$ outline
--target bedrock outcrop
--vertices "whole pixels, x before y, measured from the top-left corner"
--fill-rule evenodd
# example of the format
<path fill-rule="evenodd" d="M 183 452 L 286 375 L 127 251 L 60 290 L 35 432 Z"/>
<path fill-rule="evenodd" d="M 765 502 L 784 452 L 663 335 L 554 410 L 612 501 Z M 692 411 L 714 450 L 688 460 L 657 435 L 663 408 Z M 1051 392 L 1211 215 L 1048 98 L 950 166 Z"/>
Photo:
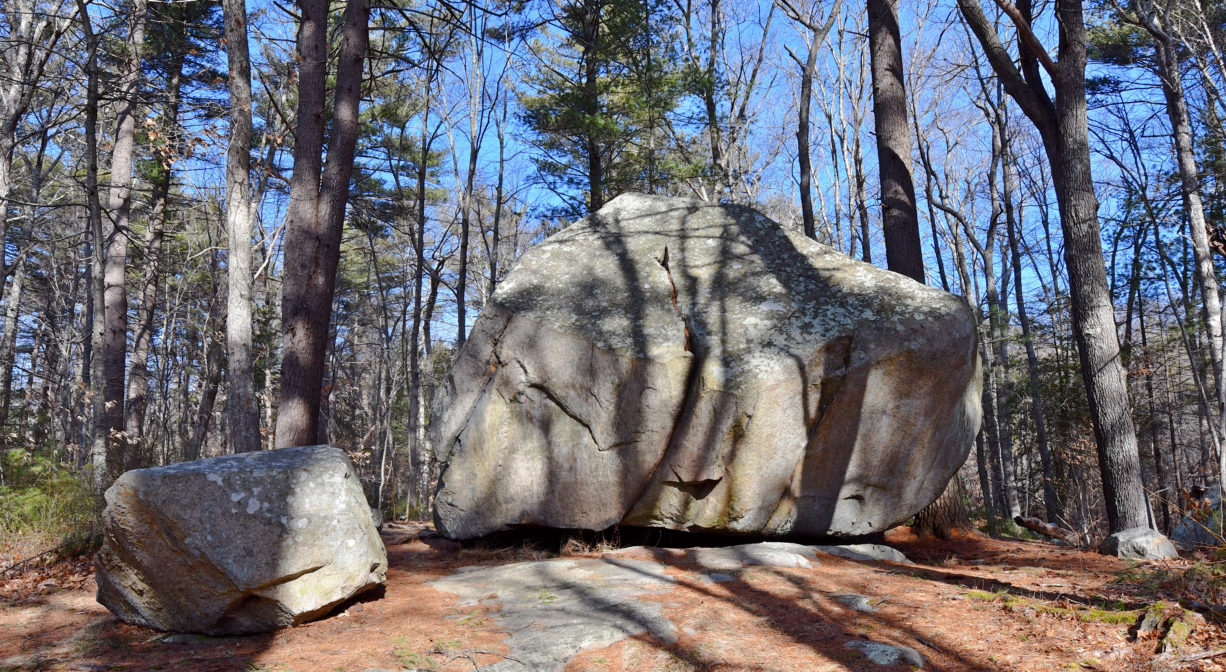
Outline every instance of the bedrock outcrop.
<path fill-rule="evenodd" d="M 450 538 L 468 538 L 519 526 L 602 529 L 616 524 L 753 535 L 860 535 L 878 532 L 909 517 L 937 497 L 967 454 L 979 427 L 981 386 L 974 317 L 962 299 L 843 255 L 748 208 L 675 198 L 624 195 L 528 251 L 495 291 L 434 398 L 431 432 L 444 465 L 435 503 L 435 525 Z"/>

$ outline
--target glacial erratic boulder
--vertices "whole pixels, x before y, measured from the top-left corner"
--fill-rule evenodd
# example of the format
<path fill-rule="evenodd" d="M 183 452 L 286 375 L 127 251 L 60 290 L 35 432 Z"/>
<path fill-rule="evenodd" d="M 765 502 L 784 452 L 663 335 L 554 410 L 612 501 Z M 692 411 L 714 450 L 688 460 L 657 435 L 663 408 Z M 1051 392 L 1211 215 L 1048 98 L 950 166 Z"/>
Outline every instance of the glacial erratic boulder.
<path fill-rule="evenodd" d="M 435 526 L 450 538 L 468 538 L 519 526 L 602 529 L 616 524 L 753 535 L 861 535 L 884 531 L 935 499 L 967 455 L 980 422 L 980 378 L 973 313 L 960 298 L 840 254 L 745 207 L 626 194 L 528 251 L 493 293 L 435 398 L 431 430 L 444 465 L 435 503 Z"/>
<path fill-rule="evenodd" d="M 308 446 L 199 460 L 124 473 L 107 492 L 103 523 L 104 543 L 96 558 L 99 601 L 125 622 L 160 630 L 220 635 L 262 632 L 319 618 L 348 598 L 383 582 L 386 574 L 386 553 L 352 464 L 343 451 L 331 446 Z"/>

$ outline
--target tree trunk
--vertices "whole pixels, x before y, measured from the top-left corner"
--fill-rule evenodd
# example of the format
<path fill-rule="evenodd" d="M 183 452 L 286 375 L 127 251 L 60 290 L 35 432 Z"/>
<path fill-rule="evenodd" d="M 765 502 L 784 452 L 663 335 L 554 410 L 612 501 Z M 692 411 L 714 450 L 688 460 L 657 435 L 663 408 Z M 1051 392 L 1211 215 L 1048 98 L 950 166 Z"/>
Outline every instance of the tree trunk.
<path fill-rule="evenodd" d="M 1005 88 L 1039 130 L 1049 160 L 1063 229 L 1072 303 L 1072 320 L 1095 436 L 1110 532 L 1149 525 L 1128 389 L 1123 368 L 1102 249 L 1090 159 L 1085 89 L 1086 37 L 1081 0 L 1058 0 L 1054 14 L 1059 24 L 1059 61 L 1053 63 L 1030 30 L 1030 2 L 1019 3 L 1023 72 L 1019 73 L 1010 55 L 976 0 L 958 0 L 958 5 Z M 1038 67 L 1047 68 L 1056 92 L 1055 103 L 1047 96 Z"/>
<path fill-rule="evenodd" d="M 322 160 L 328 51 L 328 0 L 301 0 L 301 21 L 298 34 L 299 90 L 294 156 L 284 247 L 288 252 L 284 265 L 282 311 L 282 370 L 276 434 L 277 448 L 313 444 L 317 435 L 321 390 L 343 224 L 358 131 L 362 68 L 368 40 L 370 0 L 346 0 L 339 57 L 326 164 Z"/>
<path fill-rule="evenodd" d="M 924 283 L 924 269 L 912 172 L 910 127 L 907 122 L 907 110 L 897 0 L 867 0 L 875 130 L 881 186 L 882 218 L 888 269 Z"/>
<path fill-rule="evenodd" d="M 172 177 L 172 166 L 170 160 L 162 160 L 152 186 L 151 207 L 147 235 L 145 241 L 144 267 L 137 301 L 135 325 L 124 414 L 125 449 L 124 454 L 125 470 L 146 466 L 144 453 L 147 448 L 143 434 L 148 392 L 148 362 L 161 268 L 161 255 Z M 177 126 L 180 104 L 179 92 L 185 54 L 177 54 L 171 61 L 167 87 L 164 119 L 171 129 Z"/>
<path fill-rule="evenodd" d="M 128 36 L 118 87 L 119 108 L 117 112 L 115 137 L 110 169 L 111 178 L 104 235 L 105 245 L 103 276 L 105 282 L 103 360 L 105 384 L 104 393 L 109 429 L 120 437 L 118 448 L 123 453 L 122 466 L 127 467 L 127 437 L 121 434 L 124 430 L 125 387 L 128 303 L 126 287 L 126 271 L 132 202 L 133 171 L 136 129 L 140 90 L 142 57 L 147 15 L 147 0 L 133 0 L 128 19 Z"/>
<path fill-rule="evenodd" d="M 599 48 L 601 21 L 601 3 L 596 0 L 583 0 L 582 11 L 582 34 L 579 39 L 582 49 L 584 111 L 589 123 L 594 122 L 600 112 L 599 87 L 599 67 L 600 63 Z M 585 141 L 588 161 L 589 211 L 594 213 L 604 205 L 604 185 L 602 148 L 592 129 L 585 131 Z"/>
<path fill-rule="evenodd" d="M 1199 170 L 1196 163 L 1189 115 L 1179 70 L 1177 46 L 1156 24 L 1149 22 L 1150 32 L 1154 42 L 1156 64 L 1166 103 L 1166 110 L 1171 124 L 1185 213 L 1189 229 L 1195 263 L 1195 273 L 1201 296 L 1201 316 L 1206 326 L 1206 333 L 1213 372 L 1214 394 L 1219 425 L 1219 434 L 1225 434 L 1222 423 L 1226 422 L 1226 382 L 1223 378 L 1223 335 L 1218 285 L 1209 244 L 1207 223 L 1200 189 Z"/>
<path fill-rule="evenodd" d="M 245 0 L 223 0 L 227 58 L 229 71 L 230 135 L 227 153 L 226 177 L 227 283 L 226 351 L 229 382 L 225 406 L 228 442 L 232 452 L 256 452 L 262 447 L 259 432 L 259 406 L 255 391 L 252 322 L 253 281 L 252 270 L 252 239 L 255 204 L 250 185 L 250 159 L 252 136 L 252 97 L 246 9 Z"/>
<path fill-rule="evenodd" d="M 801 203 L 803 230 L 806 237 L 816 238 L 816 230 L 811 190 L 812 170 L 810 140 L 810 113 L 813 81 L 816 73 L 817 58 L 822 44 L 837 18 L 841 5 L 841 0 L 836 0 L 830 8 L 825 23 L 820 23 L 787 0 L 780 0 L 787 16 L 811 32 L 805 40 L 809 51 L 803 61 L 788 48 L 788 53 L 801 67 L 801 88 L 796 132 L 799 169 L 799 192 Z M 713 113 L 709 108 L 708 119 L 713 118 Z M 713 97 L 709 106 L 713 109 Z"/>
<path fill-rule="evenodd" d="M 1055 476 L 1052 457 L 1047 438 L 1046 417 L 1042 404 L 1039 366 L 1023 292 L 1022 267 L 1019 242 L 1019 226 L 1012 202 L 1014 192 L 1013 157 L 1007 141 L 1004 146 L 1003 163 L 1003 182 L 1008 246 L 1012 260 L 1015 300 L 1024 346 L 1026 351 L 1032 419 L 1035 425 L 1035 438 L 1041 461 L 1043 477 L 1043 492 L 1046 520 L 1053 523 L 1059 521 L 1063 515 L 1055 488 Z"/>
<path fill-rule="evenodd" d="M 85 0 L 77 0 L 78 17 L 85 39 L 88 54 L 85 68 L 87 80 L 84 110 L 84 128 L 85 192 L 87 208 L 87 228 L 90 254 L 89 293 L 86 321 L 86 329 L 90 336 L 81 364 L 81 380 L 89 395 L 90 403 L 89 458 L 92 470 L 91 483 L 95 495 L 101 496 L 113 480 L 111 469 L 114 453 L 109 441 L 109 426 L 104 397 L 100 388 L 104 378 L 102 345 L 105 329 L 102 319 L 105 301 L 103 278 L 104 259 L 103 248 L 103 230 L 98 182 L 97 134 L 99 99 L 99 80 L 97 59 L 98 37 L 93 31 L 92 22 Z"/>
<path fill-rule="evenodd" d="M 798 123 L 796 132 L 799 164 L 799 190 L 802 214 L 803 230 L 806 237 L 814 239 L 816 230 L 810 182 L 812 175 L 809 135 L 810 129 L 810 107 L 812 95 L 812 83 L 815 73 L 819 44 L 811 41 L 806 59 L 802 64 L 801 79 L 801 89 L 798 114 Z"/>
<path fill-rule="evenodd" d="M 22 249 L 10 270 L 12 274 L 4 293 L 3 331 L 0 335 L 0 408 L 0 446 L 7 446 L 9 433 L 8 421 L 18 326 L 18 321 L 20 314 L 20 304 L 24 289 L 28 256 L 26 251 Z"/>
<path fill-rule="evenodd" d="M 184 453 L 184 460 L 193 460 L 201 457 L 201 450 L 210 426 L 216 399 L 222 376 L 224 366 L 225 349 L 219 338 L 220 331 L 218 308 L 214 307 L 210 312 L 208 327 L 205 374 L 201 383 L 200 400 L 190 437 L 185 446 Z"/>

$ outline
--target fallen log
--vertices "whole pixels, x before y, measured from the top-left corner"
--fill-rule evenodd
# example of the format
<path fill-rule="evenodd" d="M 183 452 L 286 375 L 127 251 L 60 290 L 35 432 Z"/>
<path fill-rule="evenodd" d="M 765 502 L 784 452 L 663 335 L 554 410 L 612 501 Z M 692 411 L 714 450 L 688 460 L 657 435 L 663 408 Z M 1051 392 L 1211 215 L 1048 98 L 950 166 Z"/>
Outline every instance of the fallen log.
<path fill-rule="evenodd" d="M 1037 518 L 1016 516 L 1013 521 L 1018 525 L 1025 528 L 1048 537 L 1060 540 L 1073 545 L 1079 545 L 1078 535 L 1074 532 L 1053 524 L 1047 523 Z"/>

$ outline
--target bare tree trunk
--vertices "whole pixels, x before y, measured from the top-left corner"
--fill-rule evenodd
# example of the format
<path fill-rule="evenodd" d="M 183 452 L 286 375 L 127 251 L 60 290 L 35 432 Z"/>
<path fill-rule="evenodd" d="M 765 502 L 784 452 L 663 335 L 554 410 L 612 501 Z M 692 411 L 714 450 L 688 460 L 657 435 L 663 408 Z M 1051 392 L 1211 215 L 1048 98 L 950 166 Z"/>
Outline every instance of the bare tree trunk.
<path fill-rule="evenodd" d="M 579 37 L 582 50 L 584 113 L 590 119 L 595 119 L 600 112 L 599 91 L 599 62 L 598 50 L 601 28 L 601 3 L 597 0 L 583 0 L 582 9 L 582 33 Z M 589 198 L 589 212 L 595 212 L 604 205 L 604 184 L 602 148 L 593 132 L 587 131 L 585 139 L 588 166 L 587 170 Z"/>
<path fill-rule="evenodd" d="M 259 405 L 255 395 L 252 320 L 253 287 L 252 264 L 252 239 L 255 205 L 250 184 L 250 159 L 252 136 L 252 97 L 246 9 L 245 0 L 223 0 L 229 79 L 230 114 L 230 135 L 227 153 L 226 180 L 227 276 L 226 351 L 229 382 L 225 407 L 229 447 L 234 453 L 259 451 L 261 447 L 259 431 Z"/>
<path fill-rule="evenodd" d="M 104 393 L 109 429 L 121 437 L 118 447 L 123 453 L 122 466 L 127 467 L 128 437 L 123 435 L 124 419 L 128 304 L 126 282 L 126 268 L 130 232 L 129 225 L 132 203 L 133 170 L 136 128 L 140 92 L 142 56 L 147 15 L 147 0 L 133 0 L 128 19 L 128 37 L 116 96 L 119 101 L 110 170 L 111 178 L 105 227 L 105 249 L 103 275 L 105 281 L 103 360 L 105 382 Z"/>
<path fill-rule="evenodd" d="M 370 0 L 347 0 L 344 17 L 326 165 L 322 160 L 328 51 L 328 0 L 300 0 L 301 20 L 298 35 L 299 93 L 293 167 L 284 247 L 288 252 L 284 266 L 282 312 L 282 370 L 276 434 L 276 447 L 310 445 L 317 438 L 321 389 L 343 224 L 359 125 L 359 110 L 363 64 L 368 40 Z"/>
<path fill-rule="evenodd" d="M 144 466 L 146 446 L 143 429 L 145 423 L 148 388 L 148 362 L 161 268 L 161 254 L 172 176 L 171 160 L 165 159 L 160 166 L 152 187 L 152 200 L 147 235 L 145 241 L 144 265 L 139 293 L 137 298 L 136 319 L 129 369 L 127 394 L 124 410 L 124 429 L 126 440 L 124 459 L 126 470 Z M 171 62 L 167 85 L 167 96 L 164 115 L 167 124 L 172 127 L 177 126 L 180 106 L 180 85 L 185 54 L 176 54 Z"/>
<path fill-rule="evenodd" d="M 215 296 L 210 302 L 212 306 L 205 330 L 208 343 L 206 351 L 205 372 L 201 381 L 200 400 L 190 437 L 184 448 L 184 460 L 193 460 L 201 457 L 201 449 L 209 430 L 218 391 L 222 377 L 224 366 L 225 349 L 220 339 L 221 329 L 218 302 Z"/>
<path fill-rule="evenodd" d="M 867 0 L 875 130 L 881 186 L 882 217 L 888 269 L 924 283 L 924 269 L 912 172 L 910 127 L 907 122 L 907 110 L 897 0 Z"/>
<path fill-rule="evenodd" d="M 1119 356 L 1120 351 L 1102 249 L 1090 159 L 1085 88 L 1086 34 L 1081 0 L 1057 0 L 1054 15 L 1059 23 L 1059 60 L 1053 61 L 1030 28 L 1030 2 L 1018 2 L 1016 25 L 1022 47 L 1022 73 L 1018 68 L 976 0 L 958 0 L 958 5 L 1006 90 L 1040 132 L 1051 168 L 1065 239 L 1065 259 L 1069 274 L 1074 333 L 1094 429 L 1110 532 L 1149 525 L 1128 389 Z M 1038 68 L 1045 67 L 1056 90 L 1055 102 L 1047 94 Z"/>
<path fill-rule="evenodd" d="M 12 276 L 4 293 L 4 308 L 2 333 L 0 333 L 0 384 L 0 446 L 9 444 L 6 438 L 10 433 L 8 427 L 8 419 L 10 408 L 10 401 L 20 306 L 23 293 L 28 257 L 26 250 L 22 250 L 10 269 Z"/>
<path fill-rule="evenodd" d="M 809 49 L 803 62 L 790 48 L 785 47 L 790 55 L 801 67 L 801 84 L 796 135 L 799 167 L 799 192 L 801 203 L 803 230 L 806 237 L 815 238 L 816 229 L 811 189 L 812 172 L 810 140 L 810 111 L 812 96 L 812 86 L 816 71 L 817 57 L 824 41 L 838 15 L 841 7 L 841 0 L 837 0 L 830 9 L 825 24 L 819 23 L 813 17 L 807 15 L 788 0 L 779 0 L 787 16 L 808 30 L 809 34 L 804 38 Z"/>
<path fill-rule="evenodd" d="M 1043 476 L 1043 492 L 1046 520 L 1053 523 L 1059 521 L 1063 515 L 1055 487 L 1055 473 L 1047 436 L 1046 417 L 1042 404 L 1039 366 L 1023 291 L 1022 261 L 1019 242 L 1019 225 L 1013 204 L 1014 188 L 1013 157 L 1006 137 L 1003 156 L 1003 184 L 1008 246 L 1012 260 L 1015 301 L 1024 345 L 1026 350 L 1031 403 L 1031 414 L 1035 427 L 1035 438 L 1041 461 Z"/>
<path fill-rule="evenodd" d="M 1219 291 L 1208 238 L 1208 230 L 1192 138 L 1191 125 L 1179 69 L 1177 44 L 1152 17 L 1145 26 L 1153 38 L 1156 63 L 1170 122 L 1180 178 L 1180 183 L 1195 263 L 1195 273 L 1201 296 L 1201 317 L 1205 324 L 1213 376 L 1219 435 L 1226 436 L 1226 380 L 1223 375 L 1223 332 Z"/>
<path fill-rule="evenodd" d="M 109 426 L 104 397 L 100 388 L 104 379 L 103 368 L 103 338 L 106 330 L 103 321 L 105 298 L 103 279 L 104 256 L 103 251 L 103 230 L 98 182 L 97 135 L 99 96 L 99 79 L 97 59 L 98 37 L 93 31 L 91 18 L 84 0 L 76 0 L 78 9 L 77 16 L 84 35 L 88 53 L 86 66 L 87 86 L 84 114 L 84 134 L 85 184 L 90 256 L 89 293 L 90 297 L 87 309 L 87 328 L 90 338 L 86 351 L 89 356 L 82 358 L 81 379 L 91 399 L 89 443 L 89 458 L 92 470 L 92 483 L 94 494 L 101 496 L 113 480 L 111 470 L 114 452 L 109 443 Z"/>

